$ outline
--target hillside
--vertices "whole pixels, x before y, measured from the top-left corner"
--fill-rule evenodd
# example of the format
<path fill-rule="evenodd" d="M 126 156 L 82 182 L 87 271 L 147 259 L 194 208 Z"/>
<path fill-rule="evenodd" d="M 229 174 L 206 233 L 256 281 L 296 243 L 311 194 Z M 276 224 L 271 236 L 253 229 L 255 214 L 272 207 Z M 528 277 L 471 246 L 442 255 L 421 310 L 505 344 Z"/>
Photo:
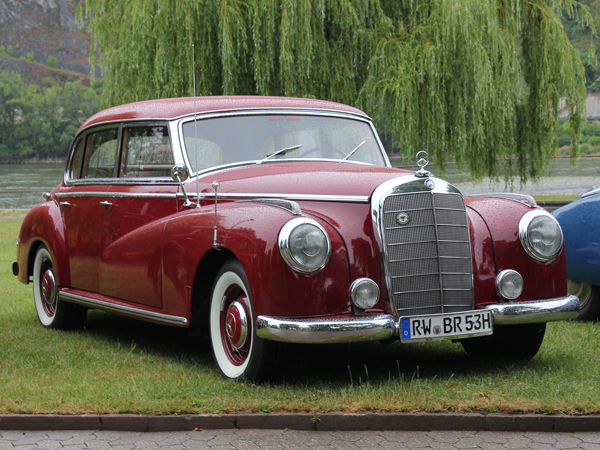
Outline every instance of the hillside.
<path fill-rule="evenodd" d="M 80 0 L 0 0 L 0 70 L 20 73 L 25 82 L 39 84 L 44 78 L 49 77 L 60 84 L 81 79 L 85 85 L 89 83 L 90 68 L 88 58 L 90 41 L 87 33 L 78 29 L 75 20 L 76 7 Z M 95 75 L 100 76 L 99 70 Z"/>

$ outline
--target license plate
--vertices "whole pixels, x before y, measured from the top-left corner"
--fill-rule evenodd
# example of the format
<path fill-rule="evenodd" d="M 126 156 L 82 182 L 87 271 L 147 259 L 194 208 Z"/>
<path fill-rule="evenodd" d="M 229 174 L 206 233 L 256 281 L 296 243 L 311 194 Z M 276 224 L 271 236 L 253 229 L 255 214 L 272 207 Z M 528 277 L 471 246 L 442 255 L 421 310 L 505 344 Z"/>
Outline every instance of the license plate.
<path fill-rule="evenodd" d="M 400 319 L 400 337 L 402 342 L 417 342 L 430 341 L 444 339 L 458 339 L 478 336 L 489 335 L 493 333 L 493 321 L 491 311 L 483 310 L 476 310 L 456 313 L 402 317 Z"/>

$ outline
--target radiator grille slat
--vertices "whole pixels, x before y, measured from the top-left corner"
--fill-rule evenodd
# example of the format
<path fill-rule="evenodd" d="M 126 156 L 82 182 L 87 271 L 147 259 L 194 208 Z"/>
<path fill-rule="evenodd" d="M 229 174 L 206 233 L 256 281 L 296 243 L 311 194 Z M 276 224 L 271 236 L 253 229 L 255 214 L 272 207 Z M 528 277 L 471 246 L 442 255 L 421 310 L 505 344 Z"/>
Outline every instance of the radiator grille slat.
<path fill-rule="evenodd" d="M 415 192 L 413 193 L 393 194 L 384 199 L 382 209 L 382 233 L 385 239 L 389 289 L 393 305 L 400 316 L 456 312 L 473 309 L 472 266 L 468 224 L 464 199 L 460 194 L 448 193 Z M 397 218 L 399 213 L 406 213 L 410 219 L 406 225 L 400 224 Z"/>

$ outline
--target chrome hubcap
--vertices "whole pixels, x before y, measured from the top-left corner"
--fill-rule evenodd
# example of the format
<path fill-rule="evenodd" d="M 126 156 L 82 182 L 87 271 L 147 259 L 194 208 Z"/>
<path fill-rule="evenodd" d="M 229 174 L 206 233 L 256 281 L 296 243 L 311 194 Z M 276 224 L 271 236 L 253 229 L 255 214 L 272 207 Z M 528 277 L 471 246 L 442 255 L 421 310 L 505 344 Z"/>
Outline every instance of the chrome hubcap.
<path fill-rule="evenodd" d="M 44 274 L 42 279 L 41 288 L 42 297 L 47 304 L 52 305 L 56 302 L 56 285 L 54 276 L 52 270 L 47 270 Z"/>
<path fill-rule="evenodd" d="M 228 308 L 225 320 L 225 327 L 228 339 L 232 346 L 237 349 L 242 348 L 246 342 L 248 330 L 248 322 L 246 313 L 243 304 L 238 301 L 234 301 Z"/>

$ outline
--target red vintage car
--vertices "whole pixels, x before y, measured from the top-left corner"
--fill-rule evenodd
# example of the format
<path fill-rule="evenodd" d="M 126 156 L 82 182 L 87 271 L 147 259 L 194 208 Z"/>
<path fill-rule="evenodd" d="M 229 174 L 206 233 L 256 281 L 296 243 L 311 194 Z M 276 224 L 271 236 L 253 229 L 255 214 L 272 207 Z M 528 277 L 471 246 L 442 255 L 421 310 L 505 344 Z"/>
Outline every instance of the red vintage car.
<path fill-rule="evenodd" d="M 331 102 L 307 99 L 238 96 L 165 99 L 122 105 L 97 113 L 81 126 L 72 145 L 62 183 L 29 212 L 22 225 L 13 272 L 22 283 L 33 282 L 35 307 L 42 326 L 50 328 L 81 327 L 89 307 L 152 322 L 187 328 L 210 338 L 217 366 L 227 379 L 259 379 L 269 373 L 275 342 L 314 343 L 400 340 L 405 343 L 450 339 L 460 342 L 468 353 L 476 356 L 533 357 L 543 341 L 546 322 L 577 317 L 579 298 L 568 295 L 562 233 L 556 220 L 527 196 L 494 194 L 464 198 L 457 188 L 426 171 L 426 154 L 420 155 L 418 172 L 392 168 L 369 116 L 356 108 Z"/>

